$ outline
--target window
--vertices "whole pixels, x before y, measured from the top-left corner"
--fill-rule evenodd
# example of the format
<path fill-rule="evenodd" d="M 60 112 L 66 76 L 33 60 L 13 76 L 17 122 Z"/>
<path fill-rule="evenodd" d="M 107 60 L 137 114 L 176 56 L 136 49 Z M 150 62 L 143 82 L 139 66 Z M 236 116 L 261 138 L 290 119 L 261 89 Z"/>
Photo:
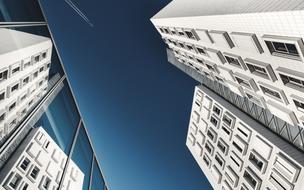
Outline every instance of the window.
<path fill-rule="evenodd" d="M 47 56 L 47 52 L 43 52 L 41 56 L 42 56 L 42 59 L 45 59 Z"/>
<path fill-rule="evenodd" d="M 30 160 L 27 158 L 23 158 L 25 159 L 21 162 L 20 167 L 23 171 L 26 171 L 30 163 Z"/>
<path fill-rule="evenodd" d="M 260 171 L 262 171 L 264 163 L 261 158 L 260 156 L 259 156 L 255 153 L 251 152 L 249 156 L 249 161 Z"/>
<path fill-rule="evenodd" d="M 266 40 L 265 42 L 267 46 L 267 47 L 272 55 L 278 55 L 276 56 L 285 55 L 296 58 L 300 58 L 300 55 L 295 44 L 282 42 L 272 41 L 268 41 Z"/>
<path fill-rule="evenodd" d="M 209 141 L 207 141 L 205 145 L 205 147 L 207 151 L 211 156 L 213 153 L 214 148 L 213 147 Z"/>
<path fill-rule="evenodd" d="M 11 92 L 13 92 L 17 90 L 18 90 L 19 86 L 19 83 L 15 84 L 15 85 L 11 87 Z"/>
<path fill-rule="evenodd" d="M 38 177 L 40 170 L 37 166 L 34 166 L 34 167 L 31 172 L 30 175 L 33 179 L 36 179 Z"/>
<path fill-rule="evenodd" d="M 242 165 L 242 162 L 240 158 L 233 152 L 231 152 L 230 158 L 237 167 L 238 168 L 240 169 Z"/>
<path fill-rule="evenodd" d="M 35 73 L 34 71 L 33 78 L 39 77 L 38 76 L 38 71 L 36 71 Z"/>
<path fill-rule="evenodd" d="M 241 85 L 250 89 L 251 89 L 251 85 L 250 85 L 249 81 L 245 81 L 245 80 L 240 78 L 236 76 L 235 77 L 236 81 Z"/>
<path fill-rule="evenodd" d="M 34 56 L 34 61 L 33 59 L 34 63 L 35 63 L 39 62 L 40 58 L 40 57 L 41 56 L 38 55 Z"/>
<path fill-rule="evenodd" d="M 213 111 L 216 115 L 220 117 L 221 115 L 222 109 L 216 105 L 213 106 Z"/>
<path fill-rule="evenodd" d="M 215 159 L 219 165 L 219 166 L 224 167 L 224 163 L 225 163 L 224 159 L 217 153 L 215 156 Z"/>
<path fill-rule="evenodd" d="M 204 63 L 202 59 L 200 58 L 196 58 L 197 62 L 203 65 Z"/>
<path fill-rule="evenodd" d="M 0 95 L 0 101 L 4 100 L 5 98 L 5 92 L 1 92 Z"/>
<path fill-rule="evenodd" d="M 222 153 L 225 154 L 228 152 L 228 145 L 221 139 L 220 138 L 217 144 L 217 146 Z"/>
<path fill-rule="evenodd" d="M 260 87 L 263 93 L 270 96 L 276 98 L 274 99 L 279 99 L 281 102 L 282 99 L 280 95 L 280 93 L 278 93 L 278 92 L 265 87 L 260 85 Z"/>
<path fill-rule="evenodd" d="M 207 155 L 205 154 L 204 153 L 203 159 L 204 163 L 209 167 L 211 163 L 211 161 Z"/>
<path fill-rule="evenodd" d="M 0 124 L 3 120 L 4 122 L 5 116 L 7 114 L 4 113 L 0 114 Z"/>
<path fill-rule="evenodd" d="M 235 117 L 234 117 L 227 112 L 225 112 L 225 114 L 223 116 L 222 120 L 228 127 L 232 128 L 234 124 L 235 120 Z"/>
<path fill-rule="evenodd" d="M 52 63 L 48 63 L 47 66 L 47 68 L 50 68 L 50 64 Z"/>
<path fill-rule="evenodd" d="M 234 141 L 233 140 L 232 146 L 233 144 L 235 148 L 241 153 L 243 153 L 243 149 Z"/>
<path fill-rule="evenodd" d="M 214 116 L 211 116 L 210 119 L 211 124 L 213 124 L 213 126 L 218 127 L 218 123 L 219 123 L 218 119 Z"/>
<path fill-rule="evenodd" d="M 28 185 L 29 184 L 25 183 L 22 188 L 21 190 L 27 190 L 28 189 Z"/>
<path fill-rule="evenodd" d="M 216 133 L 212 128 L 209 128 L 207 132 L 207 136 L 213 141 L 216 141 L 217 134 Z"/>
<path fill-rule="evenodd" d="M 9 184 L 9 186 L 13 189 L 17 189 L 18 186 L 21 181 L 21 179 L 22 179 L 20 175 L 16 174 L 11 180 Z"/>
<path fill-rule="evenodd" d="M 254 189 L 258 189 L 259 183 L 257 176 L 254 174 L 253 173 L 251 170 L 252 169 L 247 168 L 249 169 L 246 169 L 243 176 L 244 178 L 250 186 Z"/>
<path fill-rule="evenodd" d="M 185 48 L 185 44 L 184 46 L 183 42 L 178 42 L 178 44 L 181 48 Z"/>
<path fill-rule="evenodd" d="M 260 76 L 265 76 L 265 78 L 269 78 L 268 75 L 268 74 L 265 68 L 258 66 L 247 63 L 246 64 L 248 68 L 251 73 L 256 73 L 262 75 Z"/>
<path fill-rule="evenodd" d="M 241 65 L 238 59 L 225 55 L 223 56 L 225 57 L 227 62 L 230 64 L 234 66 L 241 67 Z"/>
<path fill-rule="evenodd" d="M 45 190 L 49 189 L 51 182 L 51 180 L 46 176 L 44 179 L 43 184 L 42 182 L 42 186 Z"/>
<path fill-rule="evenodd" d="M 17 67 L 13 69 L 12 70 L 12 74 L 14 74 L 20 71 L 20 66 Z"/>
<path fill-rule="evenodd" d="M 40 67 L 42 68 L 39 68 L 39 72 L 42 72 L 44 69 L 44 67 Z"/>
<path fill-rule="evenodd" d="M 304 103 L 297 100 L 293 99 L 293 101 L 295 105 L 299 111 L 304 112 Z"/>
<path fill-rule="evenodd" d="M 29 76 L 23 79 L 23 85 L 25 85 L 29 83 Z"/>
<path fill-rule="evenodd" d="M 205 55 L 207 54 L 205 50 L 203 49 L 205 48 L 200 47 L 196 47 L 197 50 L 200 54 Z"/>
<path fill-rule="evenodd" d="M 16 107 L 16 102 L 15 102 L 10 105 L 8 110 L 11 111 Z"/>
<path fill-rule="evenodd" d="M 187 37 L 191 39 L 198 40 L 196 36 L 195 31 L 191 29 L 192 30 L 185 30 L 185 33 Z"/>
<path fill-rule="evenodd" d="M 0 82 L 7 79 L 8 75 L 8 71 L 6 70 L 1 72 L 0 73 Z"/>
<path fill-rule="evenodd" d="M 229 130 L 226 126 L 222 125 L 222 129 L 229 137 L 231 134 L 231 130 Z"/>
<path fill-rule="evenodd" d="M 28 61 L 24 63 L 23 66 L 24 69 L 30 66 L 30 61 Z"/>
<path fill-rule="evenodd" d="M 281 78 L 283 83 L 284 83 L 284 85 L 288 84 L 289 86 L 289 84 L 297 87 L 304 88 L 304 81 L 293 77 L 282 74 L 279 74 Z"/>

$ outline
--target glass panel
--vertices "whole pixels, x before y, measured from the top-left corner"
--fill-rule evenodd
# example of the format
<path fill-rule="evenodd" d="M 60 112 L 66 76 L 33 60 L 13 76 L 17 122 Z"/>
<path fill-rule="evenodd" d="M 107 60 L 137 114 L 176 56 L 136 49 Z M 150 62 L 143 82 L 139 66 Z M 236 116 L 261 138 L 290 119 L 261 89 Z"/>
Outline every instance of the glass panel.
<path fill-rule="evenodd" d="M 80 189 L 87 190 L 89 189 L 90 176 L 93 157 L 93 151 L 91 147 L 89 142 L 88 137 L 84 128 L 82 124 L 76 140 L 75 146 L 71 155 L 71 160 L 68 165 L 67 172 L 64 178 L 63 183 L 64 188 L 68 186 L 69 184 L 70 189 Z M 75 176 L 74 182 L 72 184 L 70 178 L 73 176 Z M 76 170 L 77 172 L 78 170 L 77 175 L 76 174 Z"/>
<path fill-rule="evenodd" d="M 63 86 L 61 90 L 57 95 L 49 106 L 45 108 L 44 112 L 40 119 L 36 122 L 35 127 L 42 126 L 53 139 L 60 147 L 66 154 L 68 154 L 73 137 L 80 120 L 80 116 L 79 114 L 70 90 L 66 81 L 63 82 Z"/>
<path fill-rule="evenodd" d="M 1 64 L 0 69 L 0 92 L 5 94 L 1 100 L 0 109 L 0 114 L 5 114 L 3 119 L 0 123 L 0 145 L 17 129 L 19 125 L 40 101 L 48 91 L 63 75 L 63 70 L 49 33 L 47 25 L 41 26 L 8 27 L 0 28 L 0 60 Z M 16 108 L 9 110 L 5 108 L 14 102 L 16 102 Z M 16 80 L 21 82 L 16 84 Z"/>
<path fill-rule="evenodd" d="M 285 45 L 283 44 L 285 43 L 276 42 L 272 42 L 274 47 L 276 51 L 282 52 L 286 52 L 287 53 L 288 52 Z"/>
<path fill-rule="evenodd" d="M 43 22 L 44 20 L 41 10 L 39 6 L 38 0 L 0 0 L 0 22 Z"/>
<path fill-rule="evenodd" d="M 293 44 L 285 43 L 287 44 L 285 44 L 287 48 L 289 53 L 291 54 L 298 55 L 298 52 L 296 46 Z"/>
<path fill-rule="evenodd" d="M 91 185 L 91 190 L 100 190 L 104 189 L 105 183 L 102 175 L 97 163 L 96 159 L 94 159 L 93 172 L 92 180 Z"/>

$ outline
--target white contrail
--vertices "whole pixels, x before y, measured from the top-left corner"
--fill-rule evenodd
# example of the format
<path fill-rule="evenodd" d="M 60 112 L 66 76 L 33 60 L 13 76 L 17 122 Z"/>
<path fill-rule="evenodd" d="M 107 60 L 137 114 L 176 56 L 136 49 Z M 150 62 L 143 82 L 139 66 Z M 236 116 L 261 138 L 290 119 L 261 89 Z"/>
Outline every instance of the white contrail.
<path fill-rule="evenodd" d="M 78 15 L 86 22 L 92 27 L 94 26 L 92 22 L 88 19 L 86 15 L 84 15 L 80 9 L 70 0 L 65 0 L 65 1 Z"/>

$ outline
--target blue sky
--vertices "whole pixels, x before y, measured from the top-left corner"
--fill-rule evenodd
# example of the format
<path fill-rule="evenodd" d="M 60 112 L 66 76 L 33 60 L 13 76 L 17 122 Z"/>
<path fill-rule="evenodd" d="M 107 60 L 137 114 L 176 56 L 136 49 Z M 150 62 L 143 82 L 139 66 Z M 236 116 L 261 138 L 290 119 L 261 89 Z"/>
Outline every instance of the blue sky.
<path fill-rule="evenodd" d="M 62 0 L 41 0 L 53 34 L 79 106 L 93 143 L 108 185 L 113 190 L 133 189 L 138 190 L 162 189 L 183 190 L 187 189 L 191 190 L 212 189 L 185 145 L 186 136 L 194 87 L 198 83 L 167 62 L 166 58 L 165 47 L 159 35 L 153 27 L 149 19 L 170 1 L 168 0 L 133 0 L 125 1 L 77 0 L 73 1 L 88 17 L 94 24 L 93 29 L 85 22 Z"/>

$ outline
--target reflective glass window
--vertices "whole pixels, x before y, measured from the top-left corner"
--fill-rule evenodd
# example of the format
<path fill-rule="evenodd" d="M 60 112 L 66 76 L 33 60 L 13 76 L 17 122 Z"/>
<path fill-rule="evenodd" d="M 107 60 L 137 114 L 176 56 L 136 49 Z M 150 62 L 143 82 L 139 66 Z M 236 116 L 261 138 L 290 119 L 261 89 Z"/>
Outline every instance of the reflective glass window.
<path fill-rule="evenodd" d="M 0 0 L 0 22 L 43 22 L 44 20 L 42 12 L 40 8 L 38 0 Z"/>
<path fill-rule="evenodd" d="M 102 175 L 97 163 L 96 159 L 94 159 L 93 171 L 92 175 L 91 190 L 100 190 L 104 189 L 105 183 Z"/>

